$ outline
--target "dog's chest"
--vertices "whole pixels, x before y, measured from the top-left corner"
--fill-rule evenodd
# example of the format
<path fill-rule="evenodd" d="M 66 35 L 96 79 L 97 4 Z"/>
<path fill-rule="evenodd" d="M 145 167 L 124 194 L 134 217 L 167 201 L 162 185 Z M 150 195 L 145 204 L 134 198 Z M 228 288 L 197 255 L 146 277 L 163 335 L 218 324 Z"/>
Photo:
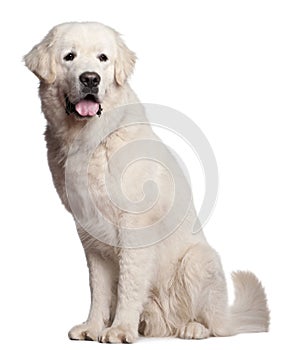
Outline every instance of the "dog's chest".
<path fill-rule="evenodd" d="M 110 178 L 110 170 L 108 166 L 108 160 L 110 156 L 110 145 L 106 142 L 102 142 L 98 145 L 93 145 L 89 138 L 87 141 L 83 138 L 80 139 L 70 147 L 66 153 L 61 144 L 53 142 L 47 138 L 48 154 L 48 160 L 55 187 L 61 199 L 67 210 L 71 212 L 74 218 L 86 232 L 88 232 L 95 238 L 104 242 L 112 240 L 117 237 L 117 231 L 119 216 L 110 201 L 106 187 L 106 178 Z M 105 236 L 109 234 L 111 238 Z"/>

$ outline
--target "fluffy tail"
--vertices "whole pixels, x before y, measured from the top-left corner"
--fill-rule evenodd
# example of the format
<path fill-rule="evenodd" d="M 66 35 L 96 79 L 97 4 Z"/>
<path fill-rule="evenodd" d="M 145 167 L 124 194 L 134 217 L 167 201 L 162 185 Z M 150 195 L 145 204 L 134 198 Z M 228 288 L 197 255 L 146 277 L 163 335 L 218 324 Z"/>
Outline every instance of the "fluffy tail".
<path fill-rule="evenodd" d="M 237 271 L 237 272 L 232 273 L 232 277 L 235 289 L 235 300 L 230 310 L 233 330 L 235 334 L 239 333 L 260 332 L 268 331 L 270 319 L 266 296 L 263 288 L 260 282 L 254 274 L 250 272 Z"/>

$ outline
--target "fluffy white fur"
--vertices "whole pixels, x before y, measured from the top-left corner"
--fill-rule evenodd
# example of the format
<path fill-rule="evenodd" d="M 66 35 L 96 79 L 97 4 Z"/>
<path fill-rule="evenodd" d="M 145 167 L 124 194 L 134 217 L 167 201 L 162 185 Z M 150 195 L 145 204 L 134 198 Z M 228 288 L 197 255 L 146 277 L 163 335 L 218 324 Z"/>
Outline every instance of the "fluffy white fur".
<path fill-rule="evenodd" d="M 133 249 L 116 248 L 97 240 L 76 223 L 77 229 L 85 251 L 90 274 L 91 306 L 87 321 L 72 328 L 69 333 L 70 339 L 86 340 L 90 339 L 113 343 L 130 343 L 135 341 L 140 333 L 146 336 L 174 336 L 190 339 L 199 339 L 211 336 L 227 336 L 243 332 L 262 332 L 268 330 L 269 316 L 264 290 L 255 276 L 249 272 L 238 272 L 233 274 L 236 296 L 233 307 L 228 306 L 227 291 L 224 275 L 218 254 L 208 244 L 202 231 L 195 235 L 189 234 L 190 228 L 195 219 L 195 211 L 191 210 L 193 216 L 188 216 L 181 226 L 172 235 L 156 244 L 145 248 Z M 138 102 L 137 98 L 126 81 L 134 69 L 135 55 L 126 46 L 116 31 L 99 23 L 67 23 L 54 27 L 46 37 L 25 56 L 26 66 L 40 78 L 40 94 L 43 111 L 48 122 L 46 133 L 49 165 L 56 189 L 67 210 L 71 211 L 66 194 L 65 181 L 65 167 L 68 151 L 75 136 L 84 129 L 74 167 L 74 184 L 77 180 L 76 174 L 81 165 L 80 160 L 87 146 L 91 144 L 92 135 L 109 123 L 114 123 L 118 128 L 125 117 L 123 113 L 114 120 L 109 120 L 107 112 L 119 106 Z M 132 219 L 110 205 L 102 182 L 109 157 L 121 146 L 143 134 L 155 139 L 157 138 L 149 127 L 135 127 L 129 130 L 121 129 L 112 135 L 98 148 L 90 161 L 89 174 L 93 196 L 103 211 L 110 212 L 119 228 L 122 222 L 132 223 Z M 68 93 L 69 98 L 76 98 L 80 87 L 79 75 L 86 71 L 97 72 L 101 77 L 99 96 L 104 111 L 101 118 L 94 117 L 87 120 L 78 120 L 74 117 L 66 115 L 64 94 Z M 155 178 L 155 182 L 164 186 L 165 179 L 156 168 L 149 169 L 149 164 L 142 163 L 140 169 L 127 175 L 128 188 L 131 196 L 135 194 L 136 184 L 141 181 L 140 176 L 149 172 Z M 104 232 L 104 224 L 94 215 L 94 224 L 103 235 L 111 235 L 115 232 Z M 74 50 L 79 54 L 73 62 L 67 62 L 62 59 L 70 50 Z M 84 197 L 79 186 L 74 185 L 74 192 L 79 202 L 84 204 Z M 103 50 L 108 53 L 109 60 L 104 65 L 96 58 Z M 153 219 L 147 215 L 140 217 L 144 223 L 151 223 Z M 162 201 L 155 210 L 159 210 L 159 205 L 167 200 L 167 191 L 163 192 Z M 120 229 L 116 234 L 120 237 Z"/>

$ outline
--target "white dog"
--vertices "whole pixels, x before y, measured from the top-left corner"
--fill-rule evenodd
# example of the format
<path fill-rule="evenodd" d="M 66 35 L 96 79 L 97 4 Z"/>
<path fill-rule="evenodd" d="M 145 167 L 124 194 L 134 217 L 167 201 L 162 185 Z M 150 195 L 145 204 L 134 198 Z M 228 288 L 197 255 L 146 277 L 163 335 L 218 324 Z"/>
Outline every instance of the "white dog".
<path fill-rule="evenodd" d="M 133 115 L 138 115 L 144 120 L 144 111 L 127 82 L 135 63 L 135 54 L 128 49 L 116 31 L 99 23 L 65 23 L 53 28 L 44 39 L 25 56 L 25 65 L 40 78 L 40 94 L 43 111 L 47 120 L 46 138 L 48 150 L 48 159 L 55 187 L 66 209 L 73 214 L 78 232 L 85 251 L 90 274 L 91 306 L 87 322 L 72 328 L 69 333 L 70 339 L 83 340 L 95 340 L 112 343 L 130 343 L 135 341 L 139 334 L 158 337 L 169 336 L 191 339 L 200 339 L 212 336 L 227 336 L 243 332 L 262 332 L 268 330 L 269 316 L 264 290 L 255 276 L 249 272 L 237 272 L 232 275 L 236 294 L 233 306 L 228 306 L 226 282 L 218 254 L 209 246 L 202 232 L 191 234 L 193 223 L 197 219 L 190 196 L 188 213 L 171 235 L 168 226 L 172 222 L 164 222 L 156 232 L 146 232 L 170 207 L 175 193 L 171 192 L 170 179 L 159 163 L 143 159 L 136 166 L 124 170 L 124 177 L 120 175 L 121 167 L 113 159 L 120 150 L 137 140 L 147 139 L 151 142 L 157 142 L 157 138 L 147 123 L 126 126 L 132 119 Z M 141 184 L 151 179 L 159 186 L 159 197 L 150 208 L 139 212 L 123 207 L 125 198 L 135 206 L 143 199 L 143 191 Z M 124 195 L 116 195 L 120 205 L 110 198 L 110 191 L 116 192 L 118 185 L 122 188 Z M 138 237 L 135 233 L 137 228 L 145 228 L 146 234 Z M 160 155 L 166 160 L 170 159 L 167 151 L 162 150 Z M 135 153 L 141 148 L 132 147 Z M 124 153 L 123 160 L 131 152 Z"/>

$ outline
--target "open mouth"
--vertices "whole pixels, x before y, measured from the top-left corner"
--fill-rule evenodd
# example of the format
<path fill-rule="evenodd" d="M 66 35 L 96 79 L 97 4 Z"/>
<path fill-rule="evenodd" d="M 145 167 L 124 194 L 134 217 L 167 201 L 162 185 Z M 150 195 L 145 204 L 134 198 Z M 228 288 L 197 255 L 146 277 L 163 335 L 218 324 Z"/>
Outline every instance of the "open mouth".
<path fill-rule="evenodd" d="M 99 102 L 96 97 L 92 94 L 88 94 L 82 99 L 75 103 L 72 103 L 69 99 L 67 95 L 65 96 L 66 108 L 66 112 L 68 115 L 72 114 L 76 116 L 78 118 L 90 118 L 96 115 L 100 117 L 102 110 L 101 104 Z"/>

